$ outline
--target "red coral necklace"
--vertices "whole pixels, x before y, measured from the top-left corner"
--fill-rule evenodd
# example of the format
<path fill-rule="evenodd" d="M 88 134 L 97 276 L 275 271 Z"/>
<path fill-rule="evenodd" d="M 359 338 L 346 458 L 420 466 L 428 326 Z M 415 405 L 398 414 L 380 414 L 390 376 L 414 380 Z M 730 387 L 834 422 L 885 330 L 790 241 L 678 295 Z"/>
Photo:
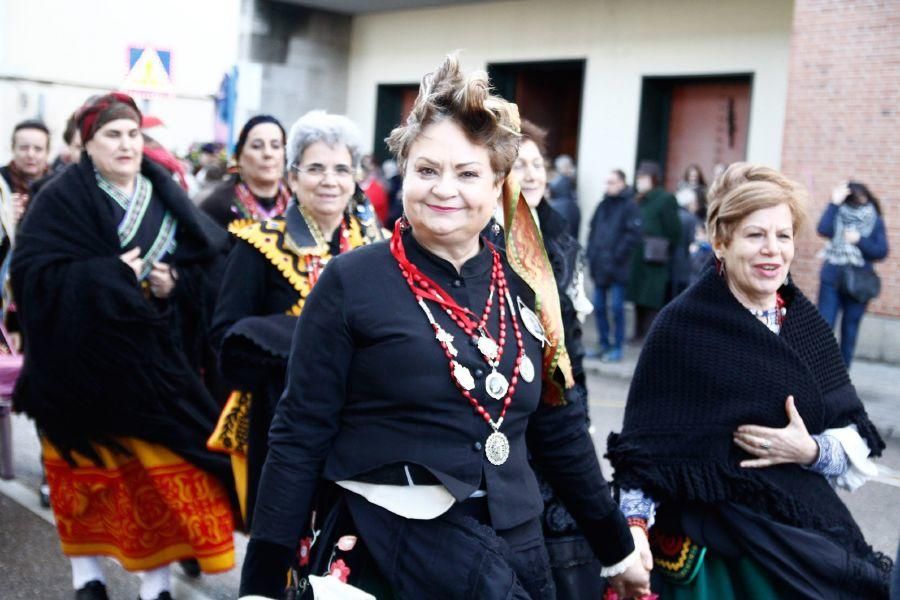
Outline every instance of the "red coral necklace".
<path fill-rule="evenodd" d="M 451 379 L 462 395 L 493 430 L 485 442 L 485 455 L 493 465 L 503 465 L 509 457 L 509 441 L 500 429 L 515 392 L 520 372 L 526 381 L 533 379 L 535 369 L 526 355 L 518 320 L 512 303 L 499 253 L 494 246 L 489 244 L 493 260 L 488 297 L 480 318 L 467 308 L 461 306 L 435 282 L 408 260 L 402 242 L 399 221 L 391 238 L 390 248 L 413 295 L 434 330 L 435 337 L 447 357 Z M 484 380 L 488 395 L 504 403 L 496 421 L 470 392 L 475 388 L 475 381 L 469 369 L 456 360 L 458 351 L 453 344 L 454 337 L 436 322 L 426 300 L 433 302 L 442 308 L 459 328 L 469 337 L 491 369 L 491 373 Z M 508 306 L 518 351 L 510 381 L 498 369 L 506 339 L 506 316 Z M 488 320 L 492 311 L 495 293 L 498 298 L 499 333 L 496 340 L 488 330 Z"/>

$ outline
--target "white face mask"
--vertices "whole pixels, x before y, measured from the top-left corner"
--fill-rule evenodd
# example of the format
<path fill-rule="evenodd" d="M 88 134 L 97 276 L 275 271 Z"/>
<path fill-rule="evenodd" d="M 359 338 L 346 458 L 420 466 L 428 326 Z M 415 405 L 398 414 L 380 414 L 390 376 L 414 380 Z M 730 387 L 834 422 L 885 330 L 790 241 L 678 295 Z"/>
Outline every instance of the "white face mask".
<path fill-rule="evenodd" d="M 636 188 L 639 193 L 646 193 L 652 189 L 652 179 L 649 177 L 642 176 L 637 178 L 636 184 Z"/>

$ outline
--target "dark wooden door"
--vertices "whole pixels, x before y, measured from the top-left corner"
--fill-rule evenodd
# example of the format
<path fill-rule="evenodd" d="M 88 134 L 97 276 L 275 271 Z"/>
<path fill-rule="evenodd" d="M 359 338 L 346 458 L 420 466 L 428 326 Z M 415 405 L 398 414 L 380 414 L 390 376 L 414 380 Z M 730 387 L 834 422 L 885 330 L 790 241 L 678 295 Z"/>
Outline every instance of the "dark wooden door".
<path fill-rule="evenodd" d="M 687 167 L 694 163 L 698 164 L 707 178 L 711 175 L 714 165 L 718 163 L 729 163 L 745 160 L 747 145 L 750 108 L 750 82 L 714 81 L 686 82 L 674 85 L 672 89 L 667 141 L 665 173 L 665 184 L 668 190 L 674 189 Z"/>
<path fill-rule="evenodd" d="M 577 161 L 579 128 L 584 74 L 584 60 L 578 60 L 525 63 L 490 64 L 488 70 L 491 80 L 497 92 L 509 100 L 517 103 L 520 116 L 548 130 L 547 142 L 548 152 L 551 158 L 566 153 Z"/>

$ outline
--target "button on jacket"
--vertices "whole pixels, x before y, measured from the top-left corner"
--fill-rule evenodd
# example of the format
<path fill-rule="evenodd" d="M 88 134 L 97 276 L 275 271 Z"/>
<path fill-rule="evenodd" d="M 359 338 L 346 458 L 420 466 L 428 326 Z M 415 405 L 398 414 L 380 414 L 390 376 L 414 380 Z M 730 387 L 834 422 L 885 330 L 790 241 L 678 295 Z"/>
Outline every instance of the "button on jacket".
<path fill-rule="evenodd" d="M 527 460 L 529 451 L 572 511 L 603 564 L 614 564 L 632 551 L 631 537 L 603 478 L 581 406 L 574 403 L 559 408 L 540 403 L 541 344 L 519 322 L 525 349 L 537 372 L 533 383 L 520 379 L 500 431 L 510 440 L 510 454 L 506 463 L 497 467 L 488 462 L 481 448 L 492 429 L 460 393 L 450 377 L 448 361 L 423 311 L 418 305 L 386 243 L 378 243 L 338 257 L 329 264 L 309 298 L 295 333 L 285 392 L 278 405 L 270 433 L 269 452 L 261 481 L 252 532 L 253 539 L 293 549 L 308 520 L 319 477 L 334 481 L 351 479 L 387 465 L 412 464 L 426 468 L 461 502 L 479 488 L 486 490 L 492 526 L 499 530 L 513 528 L 539 516 L 543 507 L 536 480 Z M 487 299 L 493 261 L 487 245 L 458 272 L 450 263 L 424 250 L 408 232 L 403 239 L 408 258 L 463 306 L 479 315 Z M 503 403 L 486 395 L 483 376 L 491 372 L 475 346 L 438 306 L 428 305 L 439 324 L 455 337 L 456 359 L 472 371 L 483 370 L 472 394 L 496 420 Z M 499 371 L 510 379 L 517 350 L 507 306 L 507 337 Z M 534 307 L 534 295 L 503 261 L 514 306 L 518 295 L 527 306 Z M 488 329 L 496 338 L 499 300 L 495 292 Z"/>

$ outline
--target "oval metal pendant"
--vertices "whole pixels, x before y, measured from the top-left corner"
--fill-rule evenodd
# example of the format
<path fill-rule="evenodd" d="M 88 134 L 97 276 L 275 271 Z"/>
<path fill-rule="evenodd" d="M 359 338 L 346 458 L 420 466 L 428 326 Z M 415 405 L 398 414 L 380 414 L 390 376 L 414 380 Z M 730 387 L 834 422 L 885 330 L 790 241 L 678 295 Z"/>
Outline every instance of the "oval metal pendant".
<path fill-rule="evenodd" d="M 542 342 L 542 345 L 547 342 L 545 335 L 545 331 L 539 317 L 528 307 L 524 303 L 518 296 L 517 301 L 520 315 L 523 323 L 531 335 Z"/>
<path fill-rule="evenodd" d="M 456 380 L 465 390 L 470 391 L 475 388 L 475 381 L 469 369 L 465 366 L 456 361 L 453 361 L 453 375 Z"/>
<path fill-rule="evenodd" d="M 525 382 L 530 383 L 534 380 L 535 374 L 535 369 L 533 363 L 527 355 L 523 353 L 519 368 L 519 372 L 522 378 Z"/>
<path fill-rule="evenodd" d="M 487 336 L 482 335 L 478 338 L 477 345 L 478 349 L 486 359 L 493 361 L 498 357 L 499 347 L 496 342 Z"/>
<path fill-rule="evenodd" d="M 505 376 L 494 369 L 485 379 L 485 385 L 488 395 L 497 400 L 501 400 L 506 394 L 509 388 L 509 383 Z"/>
<path fill-rule="evenodd" d="M 487 458 L 490 463 L 496 466 L 504 464 L 508 460 L 510 448 L 508 440 L 504 434 L 498 431 L 496 431 L 487 438 L 485 446 L 485 453 Z"/>

